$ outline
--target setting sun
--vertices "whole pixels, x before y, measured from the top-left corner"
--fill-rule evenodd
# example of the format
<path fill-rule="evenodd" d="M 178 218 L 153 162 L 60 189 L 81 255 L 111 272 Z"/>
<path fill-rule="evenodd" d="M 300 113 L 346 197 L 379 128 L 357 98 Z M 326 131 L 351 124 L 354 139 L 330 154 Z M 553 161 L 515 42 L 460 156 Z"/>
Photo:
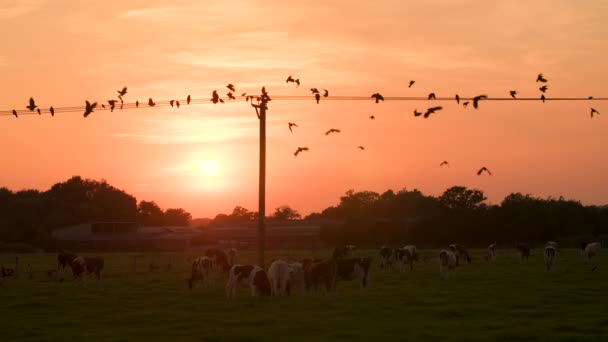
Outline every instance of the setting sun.
<path fill-rule="evenodd" d="M 206 176 L 214 176 L 218 174 L 219 169 L 219 165 L 216 159 L 206 159 L 198 162 L 198 167 L 202 174 Z"/>

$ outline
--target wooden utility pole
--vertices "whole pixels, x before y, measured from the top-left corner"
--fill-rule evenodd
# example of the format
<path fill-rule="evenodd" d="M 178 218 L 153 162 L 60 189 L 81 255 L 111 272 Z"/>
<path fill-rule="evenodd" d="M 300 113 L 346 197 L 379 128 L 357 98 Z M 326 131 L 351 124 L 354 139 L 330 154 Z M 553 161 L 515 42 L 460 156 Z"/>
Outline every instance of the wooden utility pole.
<path fill-rule="evenodd" d="M 263 87 L 262 90 L 262 94 L 258 99 L 258 105 L 252 105 L 255 109 L 258 116 L 260 125 L 259 132 L 260 135 L 259 140 L 259 196 L 258 221 L 258 265 L 263 268 L 265 268 L 265 260 L 264 256 L 265 252 L 265 199 L 266 161 L 266 119 L 267 103 L 271 100 Z"/>

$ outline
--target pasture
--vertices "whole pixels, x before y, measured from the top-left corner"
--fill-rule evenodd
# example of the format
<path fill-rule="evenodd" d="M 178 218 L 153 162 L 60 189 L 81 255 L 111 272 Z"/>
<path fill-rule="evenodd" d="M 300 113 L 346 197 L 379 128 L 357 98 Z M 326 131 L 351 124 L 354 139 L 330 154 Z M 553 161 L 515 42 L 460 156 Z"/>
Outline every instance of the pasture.
<path fill-rule="evenodd" d="M 578 250 L 561 250 L 555 272 L 544 272 L 541 249 L 534 249 L 529 261 L 520 261 L 513 250 L 499 249 L 496 262 L 483 262 L 483 250 L 473 250 L 473 264 L 459 267 L 454 277 L 446 281 L 440 279 L 436 250 L 421 250 L 422 260 L 416 264 L 413 272 L 380 270 L 377 250 L 358 251 L 356 256 L 374 256 L 369 288 L 363 290 L 358 282 L 338 282 L 336 294 L 326 295 L 322 291 L 301 296 L 265 298 L 250 298 L 248 289 L 242 289 L 236 300 L 225 300 L 225 274 L 216 279 L 211 287 L 188 290 L 186 282 L 190 267 L 188 260 L 203 253 L 139 254 L 137 271 L 133 272 L 133 254 L 104 254 L 106 267 L 99 283 L 90 276 L 86 289 L 71 279 L 71 275 L 61 284 L 48 278 L 44 271 L 56 268 L 56 254 L 20 254 L 20 276 L 16 279 L 5 279 L 0 285 L 0 341 L 322 341 L 369 341 L 375 339 L 386 341 L 599 341 L 608 339 L 608 264 L 601 258 L 595 272 L 591 272 L 593 265 L 579 255 Z M 320 253 L 270 252 L 266 258 L 300 259 L 306 257 L 328 257 L 331 251 Z M 241 264 L 255 262 L 255 254 L 242 251 L 236 261 Z M 14 255 L 0 255 L 0 264 L 13 267 Z M 161 268 L 153 271 L 147 270 L 151 260 Z M 32 264 L 33 278 L 28 279 L 27 263 Z"/>

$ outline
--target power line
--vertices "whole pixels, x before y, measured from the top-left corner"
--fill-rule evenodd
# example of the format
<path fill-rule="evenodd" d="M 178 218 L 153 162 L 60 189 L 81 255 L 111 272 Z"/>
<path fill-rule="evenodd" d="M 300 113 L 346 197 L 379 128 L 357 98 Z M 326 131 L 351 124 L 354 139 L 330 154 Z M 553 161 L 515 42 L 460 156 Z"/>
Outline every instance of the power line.
<path fill-rule="evenodd" d="M 171 107 L 178 108 L 175 102 L 171 106 L 171 101 L 180 101 L 180 107 L 186 107 L 190 105 L 209 104 L 213 103 L 211 99 L 207 98 L 201 98 L 197 99 L 191 99 L 190 104 L 186 104 L 186 99 L 180 100 L 171 100 L 157 101 L 154 106 L 149 106 L 147 102 L 142 102 L 138 105 L 134 102 L 129 103 L 125 102 L 115 106 L 114 110 L 156 108 Z M 511 97 L 489 97 L 480 101 L 512 101 L 510 102 L 522 101 L 607 101 L 608 98 L 562 97 L 546 97 L 544 100 L 539 97 L 524 97 L 515 99 Z M 386 96 L 383 101 L 455 101 L 455 97 L 438 97 L 432 100 L 422 96 L 418 97 L 408 96 L 409 97 L 392 96 Z M 371 97 L 367 96 L 345 95 L 323 97 L 321 101 L 374 101 Z M 292 95 L 273 95 L 271 98 L 276 101 L 315 101 L 314 96 Z M 54 114 L 81 112 L 85 112 L 85 106 L 66 106 L 54 108 Z M 248 102 L 249 99 L 255 99 L 259 96 L 256 95 L 252 96 L 235 96 L 235 99 L 223 99 L 225 104 L 240 102 Z M 100 102 L 94 112 L 103 111 L 112 111 L 109 105 Z M 16 110 L 18 116 L 27 115 L 39 115 L 37 111 L 24 110 Z M 0 116 L 14 116 L 13 110 L 4 110 L 0 112 Z M 41 114 L 50 114 L 50 108 L 39 108 Z M 473 97 L 461 97 L 459 101 L 473 101 Z M 102 103 L 106 108 L 101 107 Z"/>

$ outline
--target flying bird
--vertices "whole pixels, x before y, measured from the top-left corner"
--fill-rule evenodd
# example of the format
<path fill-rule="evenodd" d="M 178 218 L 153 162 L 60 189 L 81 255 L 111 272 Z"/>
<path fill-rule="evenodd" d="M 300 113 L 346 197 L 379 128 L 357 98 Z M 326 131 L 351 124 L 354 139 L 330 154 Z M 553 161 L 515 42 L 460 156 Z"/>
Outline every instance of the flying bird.
<path fill-rule="evenodd" d="M 370 95 L 372 96 L 370 97 L 375 99 L 375 103 L 379 103 L 379 101 L 384 101 L 384 97 L 379 93 L 374 93 L 376 94 Z"/>
<path fill-rule="evenodd" d="M 242 92 L 241 97 L 245 97 L 247 94 L 248 93 L 243 93 Z"/>
<path fill-rule="evenodd" d="M 473 107 L 476 109 L 478 109 L 478 104 L 480 100 L 484 100 L 488 98 L 488 96 L 486 95 L 480 95 L 473 98 Z"/>
<path fill-rule="evenodd" d="M 469 102 L 469 101 L 465 101 L 464 103 L 463 101 L 463 107 L 467 108 L 466 107 L 468 106 Z"/>
<path fill-rule="evenodd" d="M 148 105 L 151 106 L 155 106 L 156 104 L 151 97 L 150 99 L 149 97 Z"/>
<path fill-rule="evenodd" d="M 329 135 L 331 133 L 338 133 L 342 132 L 338 129 L 332 129 L 334 128 L 330 129 L 325 133 L 325 135 Z"/>
<path fill-rule="evenodd" d="M 127 91 L 127 87 L 126 86 L 121 89 L 122 90 L 117 90 L 118 94 L 119 94 L 118 97 L 121 101 L 121 102 L 123 101 L 122 96 L 126 95 Z"/>
<path fill-rule="evenodd" d="M 509 92 L 511 97 L 514 99 L 516 99 L 517 91 L 515 90 L 510 90 Z"/>
<path fill-rule="evenodd" d="M 432 107 L 427 109 L 427 110 L 424 114 L 424 118 L 427 118 L 432 114 L 439 110 L 442 110 L 442 107 L 440 106 L 436 106 L 438 107 Z"/>
<path fill-rule="evenodd" d="M 174 107 L 175 100 L 174 102 L 174 100 L 170 100 L 170 102 L 169 102 L 172 108 Z"/>
<path fill-rule="evenodd" d="M 89 116 L 94 110 L 97 105 L 97 102 L 92 103 L 92 105 L 88 100 L 84 102 L 86 102 L 84 116 L 85 118 Z"/>
<path fill-rule="evenodd" d="M 449 163 L 448 162 L 444 160 L 440 165 L 440 167 L 444 165 L 447 165 L 449 168 Z"/>
<path fill-rule="evenodd" d="M 320 91 L 316 88 L 312 88 L 310 89 L 313 95 L 314 94 L 318 94 L 319 92 Z"/>
<path fill-rule="evenodd" d="M 321 97 L 321 96 L 318 92 L 317 94 L 316 92 L 315 97 L 317 103 L 318 105 Z"/>
<path fill-rule="evenodd" d="M 460 104 L 460 98 L 458 94 L 456 94 L 455 97 L 457 104 Z"/>
<path fill-rule="evenodd" d="M 13 109 L 12 112 L 13 116 L 14 115 L 17 119 L 18 117 L 17 111 Z"/>
<path fill-rule="evenodd" d="M 428 96 L 428 100 L 436 99 L 436 97 L 435 93 L 431 92 Z"/>
<path fill-rule="evenodd" d="M 233 92 L 229 92 L 226 94 L 230 100 L 236 100 L 236 97 L 231 93 Z"/>
<path fill-rule="evenodd" d="M 548 86 L 546 85 L 544 85 L 540 87 L 539 86 L 539 90 L 544 93 L 545 93 L 548 88 Z"/>
<path fill-rule="evenodd" d="M 188 95 L 186 100 L 188 105 L 190 104 L 191 100 L 191 96 L 189 95 Z"/>
<path fill-rule="evenodd" d="M 415 81 L 414 80 L 410 80 L 408 87 L 409 88 L 410 88 L 414 85 Z"/>
<path fill-rule="evenodd" d="M 536 82 L 540 82 L 545 83 L 547 82 L 547 79 L 545 79 L 542 73 L 539 73 L 537 77 Z"/>
<path fill-rule="evenodd" d="M 296 88 L 297 87 L 301 86 L 300 85 L 300 80 L 298 79 L 294 79 L 291 74 L 287 79 L 286 82 L 287 83 L 292 82 L 297 84 Z"/>
<path fill-rule="evenodd" d="M 591 118 L 593 118 L 594 113 L 599 115 L 600 114 L 596 109 L 592 108 L 591 109 Z"/>
<path fill-rule="evenodd" d="M 299 87 L 300 86 L 300 82 L 299 78 L 295 80 L 295 83 L 298 85 L 295 87 Z"/>
<path fill-rule="evenodd" d="M 543 103 L 545 103 L 545 99 L 546 99 L 544 94 L 541 94 L 541 97 L 540 97 Z"/>
<path fill-rule="evenodd" d="M 373 116 L 372 114 L 369 118 L 372 120 L 376 119 L 375 118 L 374 114 Z"/>
<path fill-rule="evenodd" d="M 324 89 L 324 92 L 323 97 L 328 97 L 328 93 L 329 95 L 328 90 Z"/>
<path fill-rule="evenodd" d="M 422 115 L 422 112 L 418 112 L 417 110 L 414 110 L 414 116 L 417 117 Z"/>
<path fill-rule="evenodd" d="M 54 112 L 55 114 L 54 108 L 51 106 L 49 110 L 52 116 L 54 117 Z"/>
<path fill-rule="evenodd" d="M 231 92 L 235 92 L 235 86 L 233 84 L 229 84 L 226 86 Z"/>
<path fill-rule="evenodd" d="M 491 177 L 492 174 L 489 169 L 488 170 L 485 166 L 483 167 L 482 168 L 478 170 L 477 174 L 478 176 L 481 175 L 484 171 L 488 173 L 488 175 L 490 175 Z"/>
<path fill-rule="evenodd" d="M 365 149 L 364 146 L 358 146 L 357 148 L 361 150 L 364 150 Z"/>
<path fill-rule="evenodd" d="M 297 127 L 299 126 L 295 123 L 290 122 L 288 123 L 289 129 L 292 133 L 293 132 L 292 129 L 292 127 Z"/>
<path fill-rule="evenodd" d="M 33 110 L 37 108 L 37 106 L 35 104 L 35 102 L 33 98 L 31 97 L 30 96 L 29 105 L 25 107 L 31 111 L 35 111 Z"/>
<path fill-rule="evenodd" d="M 296 156 L 297 157 L 299 153 L 304 151 L 308 151 L 310 149 L 307 147 L 298 147 L 298 149 L 294 152 L 294 156 Z"/>

